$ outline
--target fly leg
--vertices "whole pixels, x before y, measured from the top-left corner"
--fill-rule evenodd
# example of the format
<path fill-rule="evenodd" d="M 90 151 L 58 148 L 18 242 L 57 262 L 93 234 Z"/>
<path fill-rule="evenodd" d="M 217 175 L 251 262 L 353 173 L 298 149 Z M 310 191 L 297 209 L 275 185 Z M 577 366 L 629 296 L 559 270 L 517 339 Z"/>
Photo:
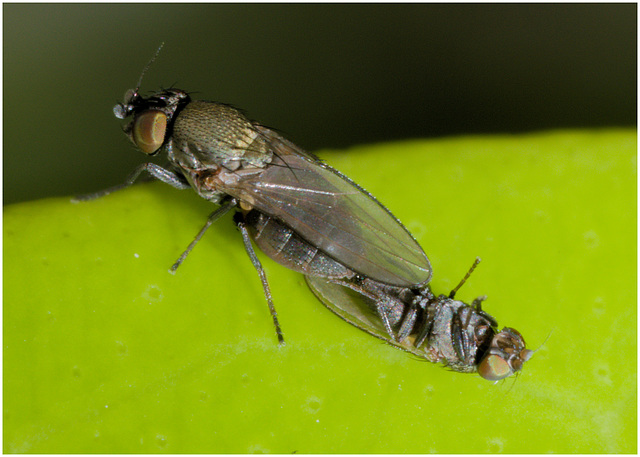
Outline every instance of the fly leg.
<path fill-rule="evenodd" d="M 376 306 L 376 310 L 382 321 L 386 331 L 392 341 L 399 341 L 392 329 L 388 313 L 385 309 L 384 300 L 378 299 L 375 304 Z"/>
<path fill-rule="evenodd" d="M 276 311 L 274 306 L 270 289 L 264 270 L 252 246 L 249 233 L 244 222 L 240 221 L 237 221 L 237 225 L 242 235 L 245 248 L 246 251 L 261 280 L 264 292 L 274 324 L 279 344 L 284 345 L 285 344 L 283 334 L 279 324 Z"/>
<path fill-rule="evenodd" d="M 382 322 L 383 326 L 391 341 L 399 341 L 395 333 L 392 328 L 391 320 L 390 319 L 392 311 L 397 309 L 398 306 L 402 307 L 402 303 L 395 299 L 387 296 L 383 293 L 377 293 L 373 292 L 366 287 L 353 280 L 332 280 L 331 282 L 351 289 L 368 298 L 375 307 L 376 312 Z M 394 319 L 394 324 L 397 324 L 397 319 Z"/>
<path fill-rule="evenodd" d="M 200 240 L 208 228 L 218 219 L 227 213 L 231 209 L 237 205 L 237 200 L 233 199 L 230 199 L 219 208 L 210 214 L 205 224 L 187 248 L 176 261 L 169 270 L 170 273 L 174 274 L 177 269 L 183 262 L 191 251 Z"/>
<path fill-rule="evenodd" d="M 497 327 L 498 325 L 497 320 L 482 309 L 482 302 L 486 300 L 488 296 L 484 295 L 478 297 L 472 301 L 471 306 L 478 314 L 486 319 L 490 322 L 492 326 Z"/>
<path fill-rule="evenodd" d="M 482 302 L 489 298 L 485 295 L 478 297 L 472 301 L 471 306 L 474 309 L 479 312 L 483 311 L 482 310 Z"/>
<path fill-rule="evenodd" d="M 397 337 L 392 327 L 392 318 L 394 326 L 398 322 L 398 318 L 391 315 L 392 312 L 399 309 L 404 309 L 404 304 L 398 299 L 387 296 L 384 292 L 380 293 L 372 292 L 371 288 L 367 287 L 355 280 L 333 279 L 329 282 L 351 289 L 369 299 L 372 303 L 378 316 L 382 322 L 383 326 L 391 341 L 398 342 L 402 342 L 410 332 L 410 328 L 415 322 L 416 317 L 415 310 L 408 312 L 403 321 Z"/>
<path fill-rule="evenodd" d="M 419 332 L 414 344 L 415 348 L 419 348 L 427 341 L 428 345 L 428 339 L 431 334 L 436 318 L 437 312 L 435 306 L 427 306 L 430 304 L 428 302 L 424 302 L 419 305 L 422 309 L 426 309 L 426 316 L 423 321 L 422 327 Z"/>
<path fill-rule="evenodd" d="M 191 187 L 181 174 L 180 174 L 162 167 L 153 163 L 144 163 L 137 167 L 127 178 L 124 183 L 93 193 L 77 196 L 72 199 L 73 203 L 96 199 L 126 188 L 134 184 L 145 170 L 151 177 L 170 185 L 175 188 L 180 189 L 186 189 Z"/>
<path fill-rule="evenodd" d="M 410 334 L 416 322 L 417 316 L 417 310 L 415 306 L 410 306 L 402 321 L 401 326 L 398 332 L 398 342 L 402 343 Z"/>
<path fill-rule="evenodd" d="M 459 361 L 465 364 L 470 364 L 473 350 L 473 344 L 468 332 L 469 324 L 472 314 L 468 307 L 462 307 L 453 313 L 450 326 L 451 341 Z"/>

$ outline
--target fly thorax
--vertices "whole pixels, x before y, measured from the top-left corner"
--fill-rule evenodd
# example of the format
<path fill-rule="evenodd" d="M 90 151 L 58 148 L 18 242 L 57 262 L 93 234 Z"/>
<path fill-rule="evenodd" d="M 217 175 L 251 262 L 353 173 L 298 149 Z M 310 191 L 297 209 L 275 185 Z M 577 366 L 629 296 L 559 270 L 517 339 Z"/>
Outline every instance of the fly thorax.
<path fill-rule="evenodd" d="M 175 154 L 180 154 L 188 155 L 197 162 L 199 167 L 229 164 L 231 168 L 233 162 L 239 162 L 261 167 L 270 162 L 272 156 L 267 143 L 254 126 L 241 112 L 230 106 L 218 103 L 203 101 L 193 101 L 183 108 L 175 119 L 172 132 L 176 150 Z"/>
<path fill-rule="evenodd" d="M 474 309 L 463 302 L 442 295 L 427 303 L 424 313 L 425 319 L 425 327 L 428 331 L 423 349 L 429 354 L 431 358 L 444 363 L 455 371 L 466 372 L 472 372 L 476 371 L 478 349 L 486 343 L 484 342 L 494 334 L 487 320 Z"/>

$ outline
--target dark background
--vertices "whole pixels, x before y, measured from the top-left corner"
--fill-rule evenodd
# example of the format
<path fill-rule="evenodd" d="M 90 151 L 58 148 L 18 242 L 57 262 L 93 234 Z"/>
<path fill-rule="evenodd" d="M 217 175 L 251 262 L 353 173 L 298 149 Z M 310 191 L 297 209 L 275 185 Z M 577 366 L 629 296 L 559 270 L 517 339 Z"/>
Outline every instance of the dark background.
<path fill-rule="evenodd" d="M 636 125 L 636 4 L 503 5 L 426 4 L 410 5 L 250 5 L 4 4 L 4 30 L 4 203 L 94 191 L 120 182 L 145 157 L 131 147 L 111 109 L 137 81 L 142 69 L 163 40 L 166 46 L 143 80 L 142 92 L 172 85 L 196 93 L 196 97 L 226 102 L 244 109 L 250 117 L 276 128 L 304 149 L 339 148 L 354 144 L 452 135 Z"/>

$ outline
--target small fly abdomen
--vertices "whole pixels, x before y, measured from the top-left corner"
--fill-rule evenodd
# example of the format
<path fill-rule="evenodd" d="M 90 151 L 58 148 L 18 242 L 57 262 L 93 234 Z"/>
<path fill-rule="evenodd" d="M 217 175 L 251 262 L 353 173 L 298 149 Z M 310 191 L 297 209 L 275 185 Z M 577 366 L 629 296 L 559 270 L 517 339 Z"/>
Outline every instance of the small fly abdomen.
<path fill-rule="evenodd" d="M 355 276 L 352 272 L 344 266 L 304 240 L 292 230 L 275 219 L 255 210 L 245 214 L 245 221 L 253 240 L 260 249 L 269 257 L 282 265 L 299 273 L 327 278 L 342 278 Z"/>
<path fill-rule="evenodd" d="M 191 101 L 176 116 L 173 126 L 173 136 L 174 152 L 177 162 L 181 162 L 180 152 L 194 158 L 197 164 L 195 168 L 204 168 L 230 164 L 232 169 L 239 165 L 232 165 L 237 162 L 261 168 L 271 161 L 272 154 L 267 144 L 251 122 L 238 110 L 230 106 L 218 103 L 205 101 Z"/>

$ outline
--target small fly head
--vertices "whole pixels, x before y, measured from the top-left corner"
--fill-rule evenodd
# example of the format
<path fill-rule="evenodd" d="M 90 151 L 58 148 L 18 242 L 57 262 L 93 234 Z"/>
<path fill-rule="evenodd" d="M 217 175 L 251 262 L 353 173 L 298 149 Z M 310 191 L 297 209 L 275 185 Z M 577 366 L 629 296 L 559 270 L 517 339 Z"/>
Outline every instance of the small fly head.
<path fill-rule="evenodd" d="M 521 370 L 524 363 L 530 359 L 534 351 L 526 349 L 524 340 L 521 334 L 517 330 L 506 327 L 494 335 L 490 346 L 478 366 L 478 373 L 485 379 L 492 381 L 496 381 L 504 379 Z"/>
<path fill-rule="evenodd" d="M 136 147 L 149 156 L 158 152 L 170 135 L 172 121 L 179 107 L 184 105 L 190 101 L 188 94 L 184 91 L 179 89 L 164 89 L 146 98 L 142 97 L 139 93 L 142 78 L 161 50 L 162 44 L 154 56 L 144 69 L 135 89 L 130 89 L 125 92 L 123 102 L 115 105 L 112 111 L 117 119 L 125 119 L 132 116 L 131 120 L 123 126 L 123 130 Z"/>

